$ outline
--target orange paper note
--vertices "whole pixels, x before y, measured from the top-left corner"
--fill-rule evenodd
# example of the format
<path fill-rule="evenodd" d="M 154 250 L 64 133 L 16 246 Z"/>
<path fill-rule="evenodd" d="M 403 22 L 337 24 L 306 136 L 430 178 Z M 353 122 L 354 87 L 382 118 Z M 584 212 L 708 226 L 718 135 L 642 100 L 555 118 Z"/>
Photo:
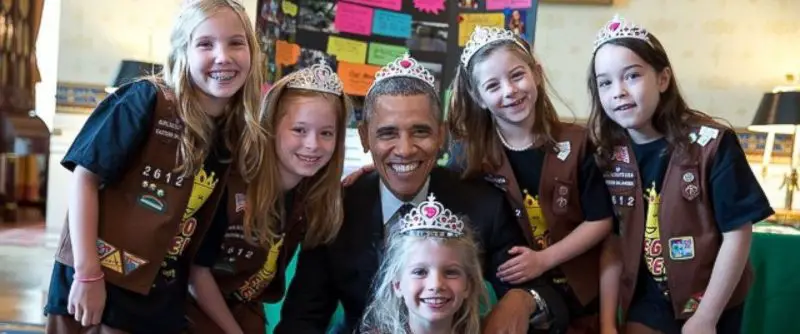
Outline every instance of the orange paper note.
<path fill-rule="evenodd" d="M 275 61 L 278 65 L 287 66 L 296 64 L 300 55 L 301 51 L 300 46 L 296 44 L 290 43 L 279 39 L 276 43 L 276 48 L 275 53 L 276 57 L 276 61 Z"/>
<path fill-rule="evenodd" d="M 338 74 L 343 82 L 343 89 L 346 94 L 360 96 L 364 96 L 372 83 L 373 83 L 376 72 L 381 68 L 376 66 L 361 64 L 357 64 L 345 62 L 338 62 Z"/>

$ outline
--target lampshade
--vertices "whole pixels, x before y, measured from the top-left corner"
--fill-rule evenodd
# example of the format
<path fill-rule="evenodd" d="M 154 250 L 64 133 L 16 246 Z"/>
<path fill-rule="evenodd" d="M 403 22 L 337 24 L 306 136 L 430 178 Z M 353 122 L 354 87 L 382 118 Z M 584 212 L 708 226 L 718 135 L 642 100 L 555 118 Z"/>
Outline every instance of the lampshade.
<path fill-rule="evenodd" d="M 112 92 L 117 88 L 127 83 L 130 83 L 143 76 L 151 75 L 160 72 L 163 65 L 152 63 L 130 60 L 123 60 L 120 65 L 116 76 L 107 91 Z"/>
<path fill-rule="evenodd" d="M 772 132 L 779 133 L 794 134 L 797 126 L 800 126 L 800 91 L 778 91 L 764 94 L 753 119 L 752 125 L 747 128 L 752 131 L 763 132 Z"/>

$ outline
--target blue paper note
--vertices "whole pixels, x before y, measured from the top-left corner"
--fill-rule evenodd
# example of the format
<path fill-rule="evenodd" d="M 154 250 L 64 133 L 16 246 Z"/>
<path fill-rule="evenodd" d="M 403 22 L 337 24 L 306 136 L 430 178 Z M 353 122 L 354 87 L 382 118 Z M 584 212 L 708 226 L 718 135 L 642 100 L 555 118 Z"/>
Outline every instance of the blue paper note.
<path fill-rule="evenodd" d="M 376 9 L 374 13 L 373 22 L 373 34 L 406 39 L 411 38 L 411 27 L 412 19 L 411 15 Z"/>

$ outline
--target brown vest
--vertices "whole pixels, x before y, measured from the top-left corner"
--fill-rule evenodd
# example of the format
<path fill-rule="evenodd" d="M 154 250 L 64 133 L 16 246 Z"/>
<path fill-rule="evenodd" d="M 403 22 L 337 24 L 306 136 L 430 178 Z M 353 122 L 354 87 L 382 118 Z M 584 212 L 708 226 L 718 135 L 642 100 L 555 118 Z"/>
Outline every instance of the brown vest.
<path fill-rule="evenodd" d="M 586 154 L 593 154 L 586 151 L 587 135 L 586 129 L 580 126 L 566 123 L 561 123 L 553 128 L 553 136 L 557 143 L 570 142 L 570 152 L 564 160 L 560 159 L 556 147 L 546 148 L 539 188 L 539 203 L 550 232 L 552 242 L 556 243 L 564 238 L 584 221 L 580 199 L 579 178 L 579 169 Z M 599 292 L 599 263 L 600 247 L 599 245 L 557 267 L 564 273 L 572 290 L 584 306 L 597 297 Z M 505 192 L 530 247 L 535 250 L 539 250 L 539 246 L 534 241 L 527 213 L 524 207 L 521 191 L 505 153 L 502 153 L 502 165 L 495 172 L 488 167 L 484 171 L 491 174 L 487 177 L 494 183 L 507 183 Z"/>
<path fill-rule="evenodd" d="M 273 249 L 267 249 L 263 247 L 246 241 L 243 237 L 243 231 L 245 199 L 244 184 L 237 180 L 230 180 L 228 194 L 230 204 L 228 214 L 230 222 L 222 243 L 221 253 L 218 257 L 213 272 L 216 281 L 226 299 L 244 302 L 278 302 L 283 296 L 285 286 L 284 277 L 285 270 L 305 233 L 305 220 L 303 216 L 302 194 L 300 190 L 295 196 L 291 212 L 283 227 L 283 237 Z M 268 268 L 269 261 L 275 264 L 274 268 Z"/>
<path fill-rule="evenodd" d="M 660 238 L 670 300 L 677 319 L 687 319 L 694 313 L 710 279 L 711 274 L 722 240 L 722 236 L 717 226 L 711 201 L 709 195 L 710 169 L 723 133 L 730 130 L 718 124 L 708 126 L 719 130 L 716 139 L 710 139 L 704 146 L 697 142 L 690 144 L 685 152 L 674 152 L 671 157 L 662 184 L 658 214 Z M 604 174 L 610 193 L 614 199 L 615 211 L 619 219 L 623 259 L 623 269 L 620 288 L 620 301 L 624 314 L 628 312 L 636 287 L 638 270 L 643 261 L 645 217 L 644 193 L 636 160 L 629 142 L 615 148 L 614 160 Z M 737 306 L 744 301 L 752 278 L 752 270 L 748 264 L 727 306 Z M 694 129 L 694 133 L 699 133 L 699 127 Z"/>
<path fill-rule="evenodd" d="M 213 181 L 203 172 L 196 180 L 194 176 L 183 177 L 173 171 L 177 166 L 175 159 L 184 128 L 174 109 L 174 102 L 159 90 L 151 129 L 139 152 L 131 157 L 130 166 L 117 183 L 105 185 L 99 190 L 97 250 L 106 281 L 118 286 L 144 295 L 148 294 L 161 265 L 169 249 L 184 249 L 182 256 L 193 257 L 209 225 L 222 193 L 219 189 L 224 188 L 228 178 L 228 166 L 216 179 L 217 183 L 214 191 L 198 211 L 183 224 L 183 229 L 192 232 L 190 241 L 176 236 L 190 197 L 193 185 L 202 186 Z M 68 220 L 63 230 L 59 246 L 56 253 L 56 260 L 68 266 L 74 266 Z"/>

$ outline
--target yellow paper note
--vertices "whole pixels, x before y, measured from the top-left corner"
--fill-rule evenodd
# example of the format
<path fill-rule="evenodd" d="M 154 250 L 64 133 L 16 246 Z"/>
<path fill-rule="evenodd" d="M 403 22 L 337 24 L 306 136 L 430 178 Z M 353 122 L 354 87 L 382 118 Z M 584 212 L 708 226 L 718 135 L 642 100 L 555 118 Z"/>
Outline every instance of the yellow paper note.
<path fill-rule="evenodd" d="M 298 12 L 298 6 L 294 3 L 290 1 L 283 1 L 282 7 L 284 14 L 288 15 L 289 16 L 296 16 Z"/>
<path fill-rule="evenodd" d="M 493 27 L 503 28 L 505 19 L 503 13 L 481 13 L 479 14 L 460 14 L 461 19 L 459 26 L 459 38 L 458 42 L 461 47 L 465 46 L 476 26 Z"/>
<path fill-rule="evenodd" d="M 364 64 L 365 62 L 367 51 L 367 43 L 334 36 L 330 36 L 328 41 L 327 52 L 332 55 L 336 56 L 338 61 L 342 61 L 359 64 Z"/>

